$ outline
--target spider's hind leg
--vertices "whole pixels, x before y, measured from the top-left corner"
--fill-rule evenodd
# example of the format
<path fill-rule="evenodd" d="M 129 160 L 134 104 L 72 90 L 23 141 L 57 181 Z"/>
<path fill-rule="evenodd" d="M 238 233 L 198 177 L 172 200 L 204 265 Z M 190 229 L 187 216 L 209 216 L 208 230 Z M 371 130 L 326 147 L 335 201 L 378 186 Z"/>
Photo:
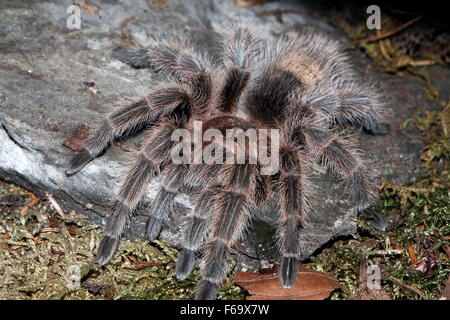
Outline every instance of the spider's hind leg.
<path fill-rule="evenodd" d="M 349 125 L 360 128 L 367 133 L 375 135 L 380 135 L 387 134 L 390 128 L 389 123 L 386 121 L 387 117 L 386 111 L 382 102 L 382 99 L 375 90 L 369 86 L 366 87 L 350 82 L 350 84 L 343 86 L 340 90 L 339 96 L 340 102 L 340 107 L 335 112 L 334 117 L 337 122 L 345 127 Z"/>
<path fill-rule="evenodd" d="M 309 188 L 304 165 L 301 157 L 294 145 L 288 144 L 280 148 L 280 175 L 276 190 L 280 197 L 280 221 L 277 234 L 278 238 L 278 243 L 281 256 L 279 275 L 281 283 L 284 288 L 291 288 L 296 278 L 302 242 L 301 239 L 301 231 L 303 228 L 303 220 L 308 210 L 307 197 L 307 193 Z"/>
<path fill-rule="evenodd" d="M 202 273 L 203 280 L 197 285 L 196 300 L 207 300 L 215 298 L 222 282 L 226 275 L 229 258 L 229 252 L 232 246 L 239 240 L 247 226 L 252 211 L 250 210 L 254 202 L 250 196 L 258 183 L 259 168 L 257 165 L 245 163 L 247 164 L 228 165 L 222 166 L 217 180 L 224 184 L 218 191 L 215 198 L 209 233 L 209 240 L 206 244 L 203 258 L 205 263 Z"/>
<path fill-rule="evenodd" d="M 353 141 L 349 139 L 344 139 L 338 137 L 329 144 L 321 153 L 318 160 L 328 168 L 332 172 L 344 180 L 345 190 L 350 199 L 356 206 L 358 211 L 362 211 L 371 205 L 374 201 L 376 197 L 376 186 L 373 177 L 369 174 L 366 166 L 364 165 L 361 153 L 356 147 Z"/>

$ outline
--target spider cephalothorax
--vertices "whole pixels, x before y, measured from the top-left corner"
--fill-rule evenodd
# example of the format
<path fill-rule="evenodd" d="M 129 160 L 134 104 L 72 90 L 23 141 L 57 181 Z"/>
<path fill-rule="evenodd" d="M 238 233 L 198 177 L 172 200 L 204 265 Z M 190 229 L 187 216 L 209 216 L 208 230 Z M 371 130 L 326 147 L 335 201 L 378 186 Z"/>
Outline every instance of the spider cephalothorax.
<path fill-rule="evenodd" d="M 348 195 L 359 211 L 373 203 L 375 195 L 374 183 L 365 166 L 360 152 L 351 136 L 342 134 L 342 130 L 351 127 L 361 128 L 369 133 L 378 134 L 386 132 L 383 109 L 378 96 L 372 87 L 359 81 L 338 43 L 327 36 L 312 31 L 272 41 L 261 41 L 247 28 L 239 23 L 222 37 L 221 59 L 216 65 L 190 42 L 171 39 L 160 41 L 146 50 L 132 51 L 123 49 L 116 51 L 116 57 L 135 68 L 147 68 L 166 73 L 169 79 L 168 84 L 160 86 L 141 99 L 121 107 L 108 116 L 104 124 L 87 142 L 85 150 L 73 158 L 67 171 L 68 176 L 74 174 L 105 151 L 114 139 L 120 138 L 138 129 L 146 130 L 144 143 L 135 156 L 135 163 L 123 181 L 115 200 L 114 209 L 104 232 L 104 237 L 99 247 L 98 262 L 102 265 L 108 263 L 114 254 L 124 229 L 143 198 L 148 182 L 159 175 L 163 175 L 160 190 L 150 209 L 150 217 L 147 227 L 147 238 L 157 238 L 172 201 L 178 192 L 188 193 L 195 207 L 187 218 L 176 271 L 177 277 L 183 279 L 191 273 L 198 253 L 203 252 L 202 280 L 198 285 L 196 298 L 201 299 L 214 298 L 226 274 L 230 250 L 243 234 L 252 215 L 257 214 L 270 198 L 278 200 L 280 210 L 277 236 L 280 254 L 280 282 L 288 289 L 294 282 L 301 250 L 302 223 L 309 210 L 308 199 L 312 187 L 308 177 L 317 164 L 323 165 L 343 180 Z M 262 174 L 263 164 L 248 153 L 244 154 L 245 161 L 234 163 L 173 163 L 173 151 L 177 143 L 170 138 L 177 128 L 192 132 L 197 121 L 203 121 L 203 130 L 214 128 L 223 133 L 227 129 L 277 129 L 280 139 L 270 141 L 271 146 L 277 143 L 279 171 L 272 175 Z M 221 143 L 212 139 L 201 143 L 200 151 Z"/>

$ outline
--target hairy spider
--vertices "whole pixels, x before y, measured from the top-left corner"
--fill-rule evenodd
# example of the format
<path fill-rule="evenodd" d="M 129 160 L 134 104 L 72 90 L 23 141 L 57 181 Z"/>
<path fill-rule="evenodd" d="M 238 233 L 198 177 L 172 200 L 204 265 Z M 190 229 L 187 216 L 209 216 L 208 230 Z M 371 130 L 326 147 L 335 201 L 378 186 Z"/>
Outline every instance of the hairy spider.
<path fill-rule="evenodd" d="M 359 211 L 367 208 L 376 196 L 374 179 L 370 175 L 361 154 L 351 135 L 343 134 L 349 127 L 360 128 L 371 134 L 384 134 L 388 129 L 380 97 L 372 86 L 358 79 L 340 45 L 328 36 L 312 31 L 268 41 L 259 40 L 251 30 L 243 24 L 235 24 L 221 39 L 221 59 L 216 65 L 189 40 L 173 37 L 158 41 L 151 47 L 136 52 L 121 48 L 115 51 L 116 58 L 135 68 L 149 68 L 167 74 L 168 84 L 161 85 L 139 100 L 121 107 L 111 113 L 98 131 L 88 139 L 85 149 L 71 160 L 67 175 L 73 175 L 104 152 L 114 140 L 139 130 L 145 130 L 145 142 L 135 156 L 135 163 L 123 181 L 118 193 L 98 251 L 98 263 L 103 266 L 113 257 L 125 227 L 143 198 L 148 182 L 158 175 L 162 175 L 161 189 L 151 207 L 146 231 L 148 239 L 155 239 L 159 234 L 163 220 L 167 217 L 171 202 L 179 191 L 188 194 L 195 205 L 187 220 L 175 273 L 180 280 L 186 278 L 193 269 L 198 252 L 203 252 L 202 280 L 197 286 L 196 299 L 214 299 L 225 276 L 232 246 L 242 237 L 251 217 L 259 212 L 270 197 L 279 201 L 279 221 L 276 235 L 281 256 L 279 276 L 282 285 L 289 289 L 295 280 L 301 249 L 302 227 L 309 209 L 308 198 L 312 191 L 309 179 L 316 165 L 323 165 L 344 181 L 346 193 Z M 176 142 L 171 139 L 174 129 L 193 130 L 193 121 L 203 121 L 203 129 L 214 128 L 222 132 L 227 129 L 272 128 L 279 130 L 279 172 L 270 176 L 261 174 L 263 163 L 250 161 L 250 155 L 246 152 L 244 164 L 176 164 L 171 160 Z M 219 142 L 202 142 L 201 150 Z"/>

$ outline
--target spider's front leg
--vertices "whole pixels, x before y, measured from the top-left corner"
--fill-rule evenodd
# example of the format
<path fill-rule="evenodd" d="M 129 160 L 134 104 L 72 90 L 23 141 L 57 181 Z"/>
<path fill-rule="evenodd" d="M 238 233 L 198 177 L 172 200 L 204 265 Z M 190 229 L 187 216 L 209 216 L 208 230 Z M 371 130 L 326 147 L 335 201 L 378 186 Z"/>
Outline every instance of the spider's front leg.
<path fill-rule="evenodd" d="M 104 232 L 104 236 L 99 247 L 97 260 L 100 265 L 104 265 L 110 261 L 116 250 L 126 225 L 130 219 L 144 195 L 148 184 L 152 179 L 158 175 L 161 166 L 169 161 L 170 155 L 174 143 L 171 140 L 172 131 L 185 125 L 176 118 L 170 119 L 154 128 L 148 129 L 151 131 L 146 138 L 146 142 L 138 154 L 134 165 L 125 178 L 123 183 L 118 193 L 113 213 L 109 219 Z"/>
<path fill-rule="evenodd" d="M 106 120 L 97 132 L 87 140 L 85 150 L 75 156 L 70 162 L 66 170 L 66 174 L 70 176 L 78 172 L 90 162 L 105 152 L 114 140 L 121 138 L 137 130 L 147 127 L 156 123 L 161 117 L 169 114 L 188 100 L 187 94 L 177 87 L 166 87 L 155 90 L 144 98 L 140 100 L 119 108 L 107 116 Z"/>
<path fill-rule="evenodd" d="M 178 279 L 182 280 L 190 275 L 195 265 L 196 255 L 204 241 L 208 227 L 208 220 L 212 215 L 215 202 L 217 190 L 206 190 L 200 194 L 193 211 L 188 217 L 187 222 L 184 228 L 184 232 L 182 244 L 183 249 L 181 250 L 177 260 L 176 269 L 176 275 Z"/>
<path fill-rule="evenodd" d="M 180 165 L 168 164 L 164 170 L 165 173 L 161 183 L 161 186 L 155 199 L 150 208 L 150 212 L 151 214 L 147 223 L 146 232 L 147 237 L 150 241 L 156 239 L 160 233 L 164 219 L 168 216 L 174 199 L 178 193 L 185 179 L 188 169 L 187 165 L 182 164 Z"/>
<path fill-rule="evenodd" d="M 252 192 L 256 187 L 257 180 L 256 176 L 260 174 L 258 165 L 248 164 L 224 165 L 220 171 L 218 181 L 222 181 L 223 185 L 216 194 L 211 219 L 209 235 L 204 252 L 204 260 L 205 264 L 202 273 L 203 280 L 197 286 L 196 299 L 203 300 L 214 299 L 222 282 L 226 275 L 231 247 L 237 242 L 242 235 L 248 223 L 253 203 L 251 196 Z"/>
<path fill-rule="evenodd" d="M 304 161 L 307 156 L 298 151 L 296 146 L 291 143 L 286 143 L 280 147 L 280 175 L 276 185 L 275 191 L 280 197 L 280 218 L 277 235 L 278 237 L 278 244 L 281 256 L 279 275 L 281 283 L 285 288 L 291 288 L 296 278 L 299 258 L 301 253 L 301 231 L 303 227 L 303 221 L 305 216 L 308 211 L 307 195 L 309 188 Z"/>
<path fill-rule="evenodd" d="M 70 176 L 76 173 L 106 150 L 114 140 L 122 137 L 136 130 L 144 128 L 153 124 L 161 117 L 171 113 L 181 103 L 186 101 L 186 93 L 177 86 L 164 87 L 157 90 L 140 100 L 120 108 L 109 115 L 99 130 L 87 141 L 85 150 L 74 157 L 70 162 L 66 174 Z M 208 58 L 198 53 L 190 43 L 165 43 L 161 42 L 148 50 L 142 50 L 137 53 L 130 51 L 121 51 L 122 55 L 118 54 L 120 60 L 136 67 L 141 66 L 132 64 L 136 59 L 152 65 L 154 69 L 163 71 L 167 73 L 178 82 L 183 84 L 190 89 L 189 94 L 192 101 L 196 106 L 198 112 L 204 112 L 211 94 L 210 63 Z"/>

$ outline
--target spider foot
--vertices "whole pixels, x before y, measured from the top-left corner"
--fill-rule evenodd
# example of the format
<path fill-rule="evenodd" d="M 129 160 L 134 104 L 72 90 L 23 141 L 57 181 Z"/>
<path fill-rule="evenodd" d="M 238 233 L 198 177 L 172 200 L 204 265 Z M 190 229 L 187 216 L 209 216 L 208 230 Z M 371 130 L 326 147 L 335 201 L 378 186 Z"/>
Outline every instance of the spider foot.
<path fill-rule="evenodd" d="M 120 241 L 119 239 L 112 238 L 108 236 L 104 236 L 100 244 L 97 255 L 97 263 L 101 266 L 105 265 L 106 264 L 111 260 L 115 253 Z"/>
<path fill-rule="evenodd" d="M 180 254 L 177 261 L 176 268 L 176 275 L 177 279 L 182 280 L 183 280 L 188 277 L 191 273 L 193 269 L 195 261 L 195 251 L 184 248 L 180 253 Z"/>
<path fill-rule="evenodd" d="M 151 63 L 147 54 L 147 50 L 137 50 L 135 51 L 127 49 L 123 47 L 118 47 L 113 50 L 113 56 L 122 62 L 134 68 L 138 69 L 147 68 L 151 67 Z"/>
<path fill-rule="evenodd" d="M 146 230 L 147 238 L 150 240 L 154 240 L 159 236 L 162 226 L 162 220 L 158 218 L 152 217 L 151 216 L 148 222 Z"/>
<path fill-rule="evenodd" d="M 215 283 L 213 283 L 207 280 L 203 280 L 198 284 L 195 299 L 198 300 L 214 300 L 216 297 L 217 293 L 219 289 L 219 285 Z"/>
<path fill-rule="evenodd" d="M 284 257 L 281 259 L 280 270 L 280 277 L 281 283 L 284 288 L 290 289 L 295 281 L 296 280 L 298 265 L 298 261 L 296 258 L 290 257 Z"/>
<path fill-rule="evenodd" d="M 364 132 L 365 132 L 372 135 L 383 135 L 387 134 L 390 130 L 390 125 L 387 123 L 380 123 L 378 124 L 377 124 L 372 127 L 365 127 L 363 128 Z"/>
<path fill-rule="evenodd" d="M 71 176 L 75 174 L 85 167 L 87 164 L 93 160 L 93 158 L 90 154 L 90 153 L 86 151 L 82 151 L 82 152 L 78 154 L 74 157 L 72 159 L 69 163 L 68 167 L 65 172 L 67 176 Z"/>

